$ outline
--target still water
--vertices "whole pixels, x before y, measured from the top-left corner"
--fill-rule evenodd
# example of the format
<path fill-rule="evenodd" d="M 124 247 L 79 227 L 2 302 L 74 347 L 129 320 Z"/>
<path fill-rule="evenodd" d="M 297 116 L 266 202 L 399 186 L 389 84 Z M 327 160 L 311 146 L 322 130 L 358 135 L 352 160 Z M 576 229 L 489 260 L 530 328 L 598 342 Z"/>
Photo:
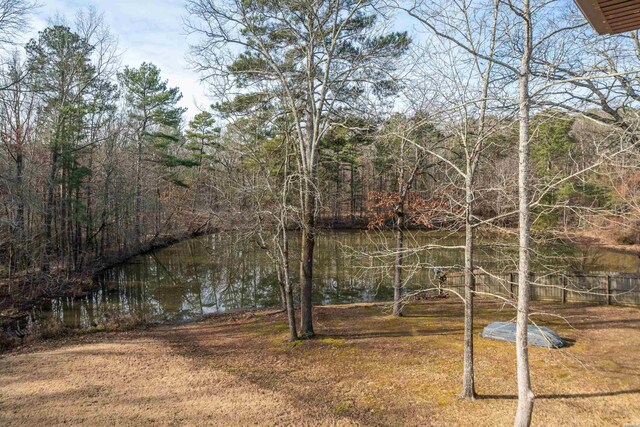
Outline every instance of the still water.
<path fill-rule="evenodd" d="M 41 307 L 38 316 L 53 319 L 71 327 L 85 328 L 116 316 L 134 316 L 138 319 L 151 322 L 188 320 L 206 314 L 244 308 L 272 308 L 280 306 L 280 295 L 273 266 L 265 252 L 252 243 L 237 236 L 217 234 L 182 242 L 156 252 L 134 258 L 131 262 L 107 270 L 97 278 L 94 289 L 83 297 L 54 299 Z M 392 298 L 393 233 L 361 232 L 324 232 L 317 238 L 313 298 L 315 304 L 334 304 L 388 300 Z M 463 235 L 437 232 L 414 232 L 407 236 L 404 275 L 407 288 L 418 288 L 432 281 L 435 267 L 447 272 L 461 271 Z M 615 271 L 640 272 L 640 259 L 634 255 L 628 255 L 597 249 L 548 245 L 537 245 L 532 261 L 535 271 Z M 505 270 L 515 271 L 517 251 L 513 241 L 479 238 L 480 245 L 475 255 L 476 264 L 489 271 Z M 299 235 L 291 233 L 292 280 L 297 280 L 297 251 Z"/>

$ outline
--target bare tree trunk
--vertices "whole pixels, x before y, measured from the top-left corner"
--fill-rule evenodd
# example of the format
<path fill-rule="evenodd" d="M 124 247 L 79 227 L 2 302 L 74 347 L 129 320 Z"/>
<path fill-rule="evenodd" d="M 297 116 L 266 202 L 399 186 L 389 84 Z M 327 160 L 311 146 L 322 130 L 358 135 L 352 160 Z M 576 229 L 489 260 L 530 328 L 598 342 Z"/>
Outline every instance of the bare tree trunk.
<path fill-rule="evenodd" d="M 162 210 L 161 197 L 161 191 L 158 183 L 156 190 L 156 206 L 154 232 L 154 236 L 159 236 L 161 229 Z"/>
<path fill-rule="evenodd" d="M 68 262 L 67 256 L 68 252 L 67 244 L 68 230 L 67 221 L 68 217 L 67 210 L 67 203 L 68 199 L 67 194 L 67 163 L 64 159 L 64 151 L 61 149 L 61 155 L 62 159 L 61 166 L 61 181 L 59 191 L 60 191 L 58 203 L 59 203 L 59 215 L 60 225 L 59 232 L 55 234 L 57 238 L 58 259 L 59 265 L 64 269 L 66 269 Z"/>
<path fill-rule="evenodd" d="M 298 337 L 296 325 L 295 311 L 292 285 L 290 280 L 289 251 L 289 245 L 286 227 L 282 227 L 282 243 L 283 247 L 282 254 L 284 292 L 285 294 L 285 302 L 288 320 L 290 335 L 290 341 L 294 341 L 298 340 Z"/>
<path fill-rule="evenodd" d="M 85 236 L 85 246 L 87 251 L 83 251 L 83 258 L 87 255 L 86 252 L 90 251 L 95 255 L 97 252 L 97 248 L 95 243 L 93 227 L 94 229 L 93 218 L 93 199 L 92 182 L 91 177 L 88 177 L 85 187 L 86 201 L 86 213 Z M 93 158 L 94 156 L 94 150 L 91 146 L 89 156 L 89 170 L 93 170 L 94 164 Z"/>
<path fill-rule="evenodd" d="M 50 268 L 50 256 L 53 250 L 52 234 L 52 223 L 54 215 L 54 204 L 55 182 L 57 171 L 58 155 L 57 148 L 53 147 L 51 154 L 51 160 L 49 178 L 46 201 L 44 223 L 45 221 L 45 252 L 42 258 L 41 269 L 44 273 L 49 272 Z"/>
<path fill-rule="evenodd" d="M 280 298 L 281 306 L 282 310 L 286 311 L 287 308 L 286 301 L 285 287 L 284 280 L 282 272 L 282 268 L 278 262 L 277 270 L 277 274 L 280 294 Z"/>
<path fill-rule="evenodd" d="M 524 46 L 521 61 L 519 80 L 519 206 L 519 274 L 516 341 L 518 392 L 518 405 L 514 425 L 518 427 L 528 427 L 531 423 L 534 401 L 534 395 L 531 389 L 530 371 L 528 355 L 528 322 L 530 295 L 529 273 L 530 269 L 530 205 L 529 200 L 530 172 L 529 121 L 530 112 L 529 71 L 532 49 L 532 36 L 530 0 L 523 0 L 522 15 L 522 20 L 524 28 Z"/>
<path fill-rule="evenodd" d="M 24 166 L 22 146 L 18 145 L 16 152 L 15 162 L 16 164 L 16 182 L 17 194 L 16 217 L 16 221 L 20 244 L 23 240 L 25 235 L 25 220 L 24 213 L 25 209 L 24 204 L 24 190 L 23 185 Z"/>
<path fill-rule="evenodd" d="M 293 288 L 288 275 L 285 275 L 285 287 L 286 307 L 288 319 L 290 335 L 290 341 L 294 341 L 298 340 L 298 337 L 296 323 L 294 302 L 293 295 Z M 285 268 L 288 269 L 288 267 Z"/>
<path fill-rule="evenodd" d="M 402 300 L 403 288 L 402 275 L 403 257 L 404 235 L 404 210 L 402 206 L 400 206 L 396 213 L 396 253 L 395 264 L 394 287 L 394 296 L 393 315 L 398 317 L 402 316 Z"/>
<path fill-rule="evenodd" d="M 72 260 L 73 268 L 76 272 L 80 271 L 82 266 L 81 253 L 84 254 L 84 251 L 81 251 L 82 244 L 82 230 L 80 218 L 81 197 L 81 193 L 80 186 L 78 186 L 75 191 L 76 195 L 76 199 L 74 205 L 74 216 L 73 220 L 75 223 L 75 229 L 73 230 L 72 253 Z"/>
<path fill-rule="evenodd" d="M 103 203 L 101 215 L 101 225 L 100 227 L 101 231 L 99 253 L 100 256 L 103 256 L 107 247 L 111 245 L 110 236 L 110 228 L 107 224 L 108 218 L 108 211 L 110 196 L 110 184 L 111 172 L 107 171 L 104 182 L 103 197 Z"/>
<path fill-rule="evenodd" d="M 134 230 L 136 250 L 140 249 L 141 243 L 141 237 L 142 233 L 141 228 L 141 204 L 142 200 L 141 181 L 142 159 L 142 144 L 139 140 L 137 143 L 136 166 L 135 186 L 134 207 L 134 213 L 135 217 Z"/>
<path fill-rule="evenodd" d="M 474 199 L 473 188 L 473 168 L 468 164 L 467 171 L 467 175 L 465 181 L 466 200 L 465 219 L 465 243 L 464 268 L 465 290 L 464 347 L 463 378 L 463 386 L 461 398 L 474 400 L 476 397 L 474 378 L 473 341 L 473 310 L 475 286 L 475 280 L 473 268 L 474 231 L 472 223 L 472 212 Z"/>
<path fill-rule="evenodd" d="M 315 335 L 313 328 L 312 311 L 312 289 L 313 267 L 313 258 L 315 242 L 315 195 L 312 190 L 312 183 L 305 183 L 304 206 L 304 221 L 302 233 L 300 271 L 301 291 L 301 333 L 306 339 Z"/>
<path fill-rule="evenodd" d="M 10 267 L 17 270 L 24 267 L 26 250 L 25 244 L 26 242 L 25 215 L 24 195 L 25 193 L 23 186 L 24 165 L 22 145 L 17 143 L 15 160 L 16 172 L 16 227 L 17 229 L 14 256 L 11 257 Z"/>
<path fill-rule="evenodd" d="M 355 191 L 355 183 L 354 179 L 355 171 L 353 160 L 350 163 L 350 222 L 351 226 L 355 226 L 355 212 L 356 208 Z"/>

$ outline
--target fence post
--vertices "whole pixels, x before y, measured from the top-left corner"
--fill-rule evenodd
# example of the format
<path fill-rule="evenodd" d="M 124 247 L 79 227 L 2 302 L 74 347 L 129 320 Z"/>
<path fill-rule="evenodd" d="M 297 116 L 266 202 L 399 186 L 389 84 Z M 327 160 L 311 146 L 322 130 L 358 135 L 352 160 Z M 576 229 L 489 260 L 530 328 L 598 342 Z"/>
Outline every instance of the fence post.
<path fill-rule="evenodd" d="M 568 279 L 566 274 L 564 274 L 563 277 L 562 297 L 562 302 L 564 305 L 567 301 L 567 293 Z"/>
<path fill-rule="evenodd" d="M 606 295 L 607 301 L 607 305 L 611 305 L 611 276 L 609 275 L 608 274 L 606 278 L 607 280 Z"/>
<path fill-rule="evenodd" d="M 539 298 L 535 289 L 537 287 L 535 284 L 535 272 L 530 271 L 529 274 L 529 280 L 530 294 L 530 298 L 533 302 L 535 296 L 535 300 L 538 300 Z"/>

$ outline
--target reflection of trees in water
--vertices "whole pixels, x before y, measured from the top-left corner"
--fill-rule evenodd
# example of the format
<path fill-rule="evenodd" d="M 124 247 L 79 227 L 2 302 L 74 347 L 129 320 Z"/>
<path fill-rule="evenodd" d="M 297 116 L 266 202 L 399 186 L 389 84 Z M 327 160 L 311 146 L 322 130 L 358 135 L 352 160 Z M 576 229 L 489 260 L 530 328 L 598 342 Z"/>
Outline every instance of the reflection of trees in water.
<path fill-rule="evenodd" d="M 249 307 L 280 307 L 280 296 L 274 269 L 264 252 L 249 243 L 226 236 L 216 235 L 187 241 L 146 256 L 138 257 L 135 262 L 110 269 L 96 279 L 96 289 L 81 299 L 64 298 L 55 300 L 42 309 L 66 324 L 85 327 L 104 321 L 110 315 L 132 315 L 145 320 L 178 320 L 213 312 Z M 391 233 L 354 232 L 334 232 L 320 235 L 317 240 L 313 299 L 315 304 L 329 304 L 389 300 L 392 295 L 393 237 Z M 405 265 L 408 288 L 434 284 L 433 266 L 449 272 L 461 270 L 463 250 L 424 248 L 428 245 L 460 245 L 461 237 L 439 233 L 414 233 L 407 240 L 408 251 Z M 592 248 L 577 250 L 558 246 L 537 248 L 533 255 L 536 268 L 587 270 L 610 265 L 616 266 L 613 270 L 638 271 L 639 260 L 634 257 L 620 258 L 621 254 L 613 254 Z M 490 271 L 515 271 L 516 249 L 509 241 L 500 245 L 479 239 L 476 264 Z M 292 253 L 291 266 L 298 266 L 298 253 Z M 295 245 L 300 236 L 292 232 L 290 244 Z M 297 282 L 298 268 L 292 268 L 292 282 Z"/>

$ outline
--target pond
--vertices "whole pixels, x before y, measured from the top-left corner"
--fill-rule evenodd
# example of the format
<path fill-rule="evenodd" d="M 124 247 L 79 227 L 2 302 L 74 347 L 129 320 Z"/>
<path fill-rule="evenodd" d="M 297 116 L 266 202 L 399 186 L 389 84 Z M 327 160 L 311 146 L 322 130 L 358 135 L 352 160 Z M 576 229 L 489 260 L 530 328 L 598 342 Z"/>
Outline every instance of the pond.
<path fill-rule="evenodd" d="M 159 251 L 134 258 L 130 262 L 107 270 L 97 277 L 94 289 L 81 298 L 56 298 L 41 306 L 36 317 L 49 318 L 71 327 L 85 328 L 115 316 L 133 316 L 141 320 L 151 322 L 188 320 L 206 314 L 245 308 L 275 308 L 280 306 L 280 295 L 273 266 L 265 252 L 252 243 L 234 235 L 215 234 L 185 241 Z M 322 305 L 391 300 L 394 235 L 389 232 L 350 231 L 346 232 L 323 232 L 317 237 L 313 303 Z M 434 267 L 446 271 L 461 271 L 463 235 L 438 232 L 411 232 L 407 237 L 404 273 L 407 288 L 418 288 L 433 280 Z M 547 244 L 536 246 L 532 260 L 534 270 L 583 271 L 613 271 L 640 272 L 639 257 L 599 249 L 579 248 Z M 475 256 L 476 264 L 490 271 L 503 270 L 516 271 L 517 248 L 510 239 L 480 238 Z M 291 232 L 292 280 L 297 280 L 297 251 L 300 235 Z"/>

